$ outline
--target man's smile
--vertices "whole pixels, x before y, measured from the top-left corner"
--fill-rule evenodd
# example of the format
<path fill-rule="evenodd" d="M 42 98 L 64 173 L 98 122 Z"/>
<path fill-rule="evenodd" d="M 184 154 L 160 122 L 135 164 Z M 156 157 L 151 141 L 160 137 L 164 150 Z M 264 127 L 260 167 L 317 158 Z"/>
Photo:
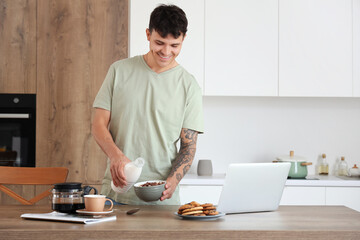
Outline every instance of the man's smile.
<path fill-rule="evenodd" d="M 162 59 L 167 60 L 169 59 L 174 55 L 164 56 L 159 53 L 158 52 L 158 56 Z"/>

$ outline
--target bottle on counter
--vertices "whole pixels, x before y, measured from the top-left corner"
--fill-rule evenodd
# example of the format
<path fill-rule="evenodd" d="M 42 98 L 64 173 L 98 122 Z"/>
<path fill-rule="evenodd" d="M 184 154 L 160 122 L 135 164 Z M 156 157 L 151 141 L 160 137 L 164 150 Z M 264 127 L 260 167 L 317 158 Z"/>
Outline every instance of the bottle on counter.
<path fill-rule="evenodd" d="M 317 167 L 317 174 L 320 175 L 328 175 L 329 173 L 329 164 L 327 162 L 326 158 L 326 154 L 322 154 L 321 159 L 319 159 Z"/>
<path fill-rule="evenodd" d="M 339 176 L 347 176 L 349 175 L 348 170 L 348 165 L 346 161 L 345 162 L 345 157 L 342 156 L 341 159 L 340 164 L 339 162 L 337 173 L 336 175 Z"/>
<path fill-rule="evenodd" d="M 142 158 L 137 158 L 136 160 L 129 163 L 125 165 L 124 170 L 125 178 L 126 176 L 127 185 L 122 188 L 120 187 L 116 187 L 113 182 L 112 180 L 111 182 L 111 186 L 113 190 L 117 193 L 126 193 L 136 182 L 140 176 L 142 171 L 142 168 L 145 163 L 145 160 Z"/>
<path fill-rule="evenodd" d="M 356 164 L 354 164 L 354 165 L 350 170 L 350 176 L 353 177 L 360 177 L 360 171 Z"/>

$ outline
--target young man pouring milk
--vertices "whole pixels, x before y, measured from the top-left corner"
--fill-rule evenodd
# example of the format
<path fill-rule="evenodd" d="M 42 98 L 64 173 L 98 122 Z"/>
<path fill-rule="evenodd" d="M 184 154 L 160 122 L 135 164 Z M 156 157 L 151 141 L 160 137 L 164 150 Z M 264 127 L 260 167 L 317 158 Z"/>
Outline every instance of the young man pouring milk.
<path fill-rule="evenodd" d="M 203 132 L 202 92 L 194 77 L 175 61 L 179 54 L 187 31 L 187 18 L 182 9 L 173 5 L 161 5 L 154 9 L 150 17 L 149 27 L 146 31 L 146 36 L 149 43 L 149 50 L 146 54 L 118 61 L 111 65 L 93 104 L 95 110 L 92 128 L 93 135 L 96 141 L 108 157 L 101 193 L 119 203 L 136 205 L 151 204 L 157 204 L 180 205 L 178 183 L 190 168 L 196 151 L 197 134 Z M 124 172 L 124 166 L 140 157 L 145 160 L 140 176 L 137 181 L 160 180 L 166 181 L 165 189 L 160 200 L 155 202 L 144 202 L 135 195 L 133 187 L 124 193 L 116 193 L 111 187 L 112 180 L 115 187 L 123 188 L 128 184 Z M 176 144 L 180 139 L 180 151 L 177 150 Z"/>

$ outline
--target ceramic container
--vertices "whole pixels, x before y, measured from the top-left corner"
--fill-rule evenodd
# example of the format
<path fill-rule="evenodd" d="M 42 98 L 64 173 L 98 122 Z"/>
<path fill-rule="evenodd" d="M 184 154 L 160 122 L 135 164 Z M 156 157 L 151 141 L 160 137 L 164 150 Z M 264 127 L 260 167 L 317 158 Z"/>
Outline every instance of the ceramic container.
<path fill-rule="evenodd" d="M 212 162 L 211 160 L 199 160 L 198 163 L 197 168 L 197 172 L 198 176 L 212 176 L 213 173 Z"/>
<path fill-rule="evenodd" d="M 152 180 L 150 181 L 139 182 L 135 184 L 134 185 L 134 190 L 137 197 L 146 202 L 156 201 L 159 200 L 162 195 L 162 192 L 165 191 L 165 183 L 167 183 L 163 180 Z M 152 183 L 154 182 L 163 182 L 163 184 L 159 185 L 142 187 L 143 184 L 148 183 Z"/>
<path fill-rule="evenodd" d="M 294 151 L 290 151 L 290 155 L 289 155 L 278 157 L 276 161 L 274 162 L 290 162 L 291 164 L 290 170 L 288 176 L 288 178 L 295 179 L 301 179 L 306 178 L 306 177 L 308 173 L 307 166 L 312 164 L 311 162 L 307 162 L 307 160 L 303 157 L 294 155 Z"/>

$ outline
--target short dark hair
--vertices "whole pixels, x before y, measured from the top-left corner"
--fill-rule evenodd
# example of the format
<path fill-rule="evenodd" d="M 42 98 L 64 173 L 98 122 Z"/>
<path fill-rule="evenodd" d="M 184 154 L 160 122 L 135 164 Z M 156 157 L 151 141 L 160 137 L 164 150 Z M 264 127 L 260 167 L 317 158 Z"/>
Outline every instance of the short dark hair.
<path fill-rule="evenodd" d="M 185 12 L 180 8 L 174 5 L 168 5 L 162 4 L 155 8 L 151 14 L 150 19 L 149 26 L 150 34 L 154 30 L 159 33 L 161 37 L 165 38 L 169 34 L 173 35 L 174 38 L 178 38 L 181 34 L 185 35 L 187 31 L 187 27 L 188 23 Z"/>

